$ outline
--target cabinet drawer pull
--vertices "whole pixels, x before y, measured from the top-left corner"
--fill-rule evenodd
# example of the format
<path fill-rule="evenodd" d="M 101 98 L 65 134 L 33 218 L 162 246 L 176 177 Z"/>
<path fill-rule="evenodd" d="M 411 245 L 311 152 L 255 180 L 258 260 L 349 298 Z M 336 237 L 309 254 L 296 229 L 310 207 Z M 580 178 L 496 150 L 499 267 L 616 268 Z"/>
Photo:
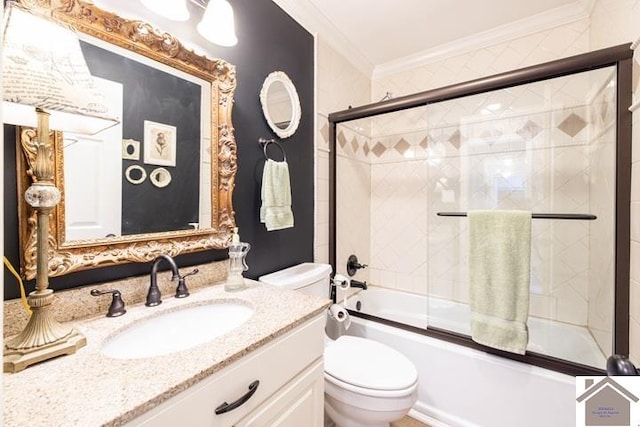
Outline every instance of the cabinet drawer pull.
<path fill-rule="evenodd" d="M 259 380 L 256 380 L 249 385 L 249 391 L 244 395 L 234 402 L 230 403 L 224 402 L 219 406 L 215 410 L 215 414 L 219 415 L 233 410 L 239 407 L 248 401 L 254 394 L 256 392 L 259 385 Z"/>

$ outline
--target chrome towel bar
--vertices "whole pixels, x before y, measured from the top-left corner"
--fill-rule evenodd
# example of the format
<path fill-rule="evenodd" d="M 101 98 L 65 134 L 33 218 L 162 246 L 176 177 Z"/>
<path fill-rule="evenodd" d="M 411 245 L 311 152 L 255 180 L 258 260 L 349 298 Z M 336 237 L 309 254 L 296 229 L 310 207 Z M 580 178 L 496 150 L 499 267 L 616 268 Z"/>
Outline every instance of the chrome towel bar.
<path fill-rule="evenodd" d="M 282 153 L 283 157 L 283 162 L 287 162 L 285 151 L 281 144 L 273 139 L 269 139 L 261 138 L 258 141 L 259 145 L 263 148 L 264 155 L 266 159 L 270 159 L 269 158 L 267 154 L 267 147 L 270 143 L 275 145 L 279 148 Z"/>

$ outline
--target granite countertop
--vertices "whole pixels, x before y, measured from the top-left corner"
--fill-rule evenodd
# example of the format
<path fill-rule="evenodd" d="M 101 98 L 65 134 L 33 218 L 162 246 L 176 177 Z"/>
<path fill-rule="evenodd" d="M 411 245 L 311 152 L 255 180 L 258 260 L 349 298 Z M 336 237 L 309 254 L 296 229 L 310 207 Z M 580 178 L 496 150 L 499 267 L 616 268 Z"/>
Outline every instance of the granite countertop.
<path fill-rule="evenodd" d="M 160 306 L 150 308 L 143 305 L 129 306 L 125 315 L 116 318 L 94 317 L 72 323 L 87 339 L 87 346 L 80 349 L 76 354 L 65 356 L 35 365 L 15 374 L 3 374 L 4 427 L 19 426 L 116 426 L 124 424 L 239 359 L 245 355 L 321 313 L 329 306 L 330 301 L 249 281 L 250 288 L 237 292 L 225 292 L 221 285 L 200 290 L 185 299 L 165 298 Z M 250 305 L 255 311 L 252 317 L 236 329 L 202 345 L 186 350 L 158 357 L 128 360 L 114 359 L 101 354 L 100 349 L 104 340 L 141 319 L 188 305 L 214 301 L 232 300 Z"/>

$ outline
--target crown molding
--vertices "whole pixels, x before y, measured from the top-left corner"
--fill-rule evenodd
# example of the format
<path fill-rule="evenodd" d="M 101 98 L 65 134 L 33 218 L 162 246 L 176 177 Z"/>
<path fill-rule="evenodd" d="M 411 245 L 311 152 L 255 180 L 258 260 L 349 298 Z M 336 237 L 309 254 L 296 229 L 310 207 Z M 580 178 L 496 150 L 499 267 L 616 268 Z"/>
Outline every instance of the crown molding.
<path fill-rule="evenodd" d="M 483 32 L 448 43 L 392 61 L 375 66 L 371 78 L 375 79 L 459 55 L 525 36 L 548 29 L 564 25 L 589 17 L 589 13 L 593 6 L 594 0 L 579 0 L 573 3 L 563 6 Z"/>
<path fill-rule="evenodd" d="M 448 43 L 392 61 L 386 63 L 375 65 L 352 43 L 341 32 L 311 1 L 289 0 L 271 0 L 308 31 L 325 42 L 342 55 L 358 70 L 371 79 L 375 79 L 480 49 L 552 28 L 568 24 L 589 17 L 594 6 L 596 0 L 577 0 L 573 3 L 563 6 L 483 32 Z"/>
<path fill-rule="evenodd" d="M 271 0 L 307 30 L 327 43 L 342 55 L 356 68 L 365 75 L 370 78 L 374 70 L 374 64 L 367 59 L 360 50 L 343 35 L 339 28 L 329 21 L 324 14 L 313 5 L 311 1 L 289 0 Z"/>

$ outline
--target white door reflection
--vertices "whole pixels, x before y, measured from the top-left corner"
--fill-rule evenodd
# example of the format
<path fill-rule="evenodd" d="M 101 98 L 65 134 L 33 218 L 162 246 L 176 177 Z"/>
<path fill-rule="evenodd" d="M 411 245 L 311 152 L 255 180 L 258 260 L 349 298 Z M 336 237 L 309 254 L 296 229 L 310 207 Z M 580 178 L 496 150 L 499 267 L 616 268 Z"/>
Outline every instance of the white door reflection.
<path fill-rule="evenodd" d="M 116 142 L 122 141 L 122 124 L 120 123 L 95 135 L 85 135 L 66 132 L 64 136 L 64 173 L 65 181 L 64 190 L 66 241 L 91 239 L 121 235 L 122 185 L 112 185 L 122 181 L 122 145 Z M 102 92 L 107 95 L 105 102 L 116 117 L 122 117 L 123 87 L 120 83 L 94 77 L 96 83 Z"/>

